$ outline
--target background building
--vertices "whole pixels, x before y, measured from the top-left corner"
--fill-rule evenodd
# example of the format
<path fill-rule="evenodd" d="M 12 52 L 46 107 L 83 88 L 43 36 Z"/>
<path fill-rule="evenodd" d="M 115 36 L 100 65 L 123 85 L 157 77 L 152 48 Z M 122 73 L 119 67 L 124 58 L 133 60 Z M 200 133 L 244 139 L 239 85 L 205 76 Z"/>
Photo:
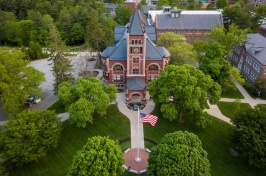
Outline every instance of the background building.
<path fill-rule="evenodd" d="M 242 73 L 246 81 L 247 81 L 252 84 L 255 82 L 258 77 L 265 78 L 266 78 L 266 48 L 265 50 L 266 44 L 266 40 L 265 36 L 262 35 L 262 33 L 257 33 L 255 34 L 248 34 L 248 40 L 242 45 L 235 46 L 231 55 L 227 55 L 227 60 Z M 266 28 L 262 26 L 261 28 L 261 32 L 265 32 Z"/>
<path fill-rule="evenodd" d="M 186 37 L 188 43 L 193 44 L 197 40 L 202 40 L 209 41 L 209 38 L 205 35 L 210 32 L 212 27 L 216 28 L 218 24 L 219 25 L 223 26 L 223 21 L 221 12 L 213 10 L 200 10 L 202 11 L 194 10 L 171 10 L 170 7 L 165 7 L 163 10 L 159 11 L 158 10 L 154 11 L 149 11 L 149 18 L 156 28 L 157 37 L 166 32 L 172 32 L 183 35 Z"/>
<path fill-rule="evenodd" d="M 143 13 L 137 9 L 136 9 L 131 19 L 129 24 L 125 26 L 119 26 L 115 27 L 114 36 L 115 44 L 106 48 L 101 54 L 103 65 L 104 80 L 119 87 L 126 87 L 128 101 L 130 101 L 137 98 L 137 101 L 141 100 L 145 101 L 146 89 L 149 82 L 157 78 L 166 65 L 168 65 L 170 58 L 170 54 L 164 47 L 155 45 L 156 37 L 155 27 L 148 24 L 147 19 Z"/>

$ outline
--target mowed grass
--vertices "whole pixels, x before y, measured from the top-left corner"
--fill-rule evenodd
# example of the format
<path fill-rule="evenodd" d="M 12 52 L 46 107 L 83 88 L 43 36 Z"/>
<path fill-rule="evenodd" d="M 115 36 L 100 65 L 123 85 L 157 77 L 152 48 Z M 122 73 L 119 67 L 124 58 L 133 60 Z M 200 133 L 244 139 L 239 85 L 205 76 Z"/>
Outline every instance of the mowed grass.
<path fill-rule="evenodd" d="M 118 140 L 130 136 L 130 123 L 127 117 L 120 113 L 116 105 L 110 105 L 108 108 L 106 117 L 94 117 L 94 121 L 93 124 L 89 124 L 84 128 L 78 128 L 74 125 L 70 125 L 68 121 L 63 122 L 63 128 L 61 136 L 61 139 L 57 148 L 47 153 L 47 156 L 38 162 L 26 165 L 21 168 L 18 168 L 10 170 L 10 175 L 19 176 L 65 176 L 72 162 L 73 157 L 77 151 L 81 149 L 86 142 L 89 137 L 98 136 L 96 135 L 105 136 L 110 136 L 111 139 Z"/>
<path fill-rule="evenodd" d="M 220 102 L 222 101 L 218 102 L 218 104 L 217 104 L 222 114 L 227 117 L 231 119 L 234 119 L 236 114 L 237 113 L 235 108 L 237 105 L 237 103 L 235 102 Z M 241 102 L 239 111 L 243 111 L 252 107 L 247 103 L 242 103 Z"/>
<path fill-rule="evenodd" d="M 152 125 L 146 124 L 144 126 L 144 131 L 145 137 L 148 137 L 154 141 L 158 141 L 159 142 L 166 133 L 170 133 L 178 130 L 191 132 L 197 135 L 202 142 L 203 147 L 208 153 L 208 158 L 211 164 L 211 174 L 214 176 L 258 176 L 262 176 L 266 175 L 266 170 L 258 169 L 250 166 L 241 159 L 242 158 L 232 156 L 229 152 L 230 147 L 231 147 L 228 141 L 228 137 L 230 129 L 234 127 L 233 126 L 216 118 L 213 117 L 213 125 L 204 129 L 199 129 L 197 128 L 189 122 L 191 120 L 185 120 L 184 123 L 180 124 L 176 121 L 170 121 L 163 118 L 161 113 L 159 111 L 160 107 L 157 107 L 153 113 L 154 114 L 158 115 L 159 119 L 155 127 L 150 126 Z"/>
<path fill-rule="evenodd" d="M 229 90 L 225 92 L 222 91 L 221 96 L 221 98 L 231 98 L 238 99 L 236 98 L 240 99 L 244 99 L 244 97 L 240 91 L 236 88 L 235 90 Z"/>
<path fill-rule="evenodd" d="M 53 105 L 48 108 L 48 110 L 55 110 L 55 113 L 58 114 L 66 112 L 64 105 L 58 100 L 59 101 L 56 101 Z"/>

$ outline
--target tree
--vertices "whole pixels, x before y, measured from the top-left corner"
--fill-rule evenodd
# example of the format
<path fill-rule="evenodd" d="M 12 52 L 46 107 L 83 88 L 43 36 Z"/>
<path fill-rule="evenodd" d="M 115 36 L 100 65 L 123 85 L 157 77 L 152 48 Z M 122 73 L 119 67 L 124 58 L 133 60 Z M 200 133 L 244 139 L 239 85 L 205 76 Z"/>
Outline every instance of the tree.
<path fill-rule="evenodd" d="M 81 24 L 79 23 L 75 23 L 72 28 L 70 34 L 70 43 L 73 44 L 79 43 L 78 44 L 83 41 L 84 37 L 84 30 Z"/>
<path fill-rule="evenodd" d="M 206 10 L 215 10 L 214 5 L 213 4 L 209 4 L 206 6 Z"/>
<path fill-rule="evenodd" d="M 65 82 L 60 85 L 60 90 L 58 95 L 61 102 L 65 105 L 66 109 L 70 114 L 70 123 L 76 123 L 76 126 L 85 128 L 87 123 L 87 122 L 92 123 L 93 121 L 92 115 L 96 114 L 101 117 L 106 114 L 106 110 L 110 103 L 115 100 L 117 90 L 114 85 L 109 85 L 105 87 L 100 81 L 93 77 L 92 77 L 87 80 L 82 78 L 78 78 L 74 84 L 72 84 Z"/>
<path fill-rule="evenodd" d="M 223 15 L 223 19 L 225 28 L 228 29 L 231 24 L 234 24 L 238 26 L 239 28 L 245 30 L 243 29 L 251 28 L 252 26 L 252 22 L 253 18 L 252 14 L 253 10 L 250 9 L 248 5 L 242 6 L 236 5 L 232 5 L 224 8 L 222 13 Z"/>
<path fill-rule="evenodd" d="M 186 132 L 177 131 L 173 133 L 169 133 L 164 136 L 159 144 L 153 147 L 148 160 L 149 165 L 147 170 L 149 175 L 203 175 L 210 176 L 210 165 L 209 161 L 207 157 L 207 152 L 202 148 L 202 144 L 199 138 L 195 134 L 185 131 Z"/>
<path fill-rule="evenodd" d="M 206 53 L 202 60 L 202 62 L 200 66 L 200 68 L 205 74 L 210 75 L 212 79 L 220 84 L 223 84 L 224 81 L 228 79 L 230 75 L 229 72 L 231 68 L 231 67 L 230 63 L 226 60 L 224 58 L 225 52 L 226 51 L 221 48 L 223 48 L 219 43 L 215 42 L 215 43 L 210 44 L 207 49 Z"/>
<path fill-rule="evenodd" d="M 0 25 L 1 23 L 0 28 L 0 44 L 4 44 L 2 43 L 6 42 L 7 38 L 6 33 L 7 23 L 10 22 L 8 23 L 15 22 L 16 20 L 16 18 L 14 14 L 10 12 L 7 12 L 0 10 Z"/>
<path fill-rule="evenodd" d="M 9 50 L 9 48 L 0 48 L 0 80 L 1 78 L 0 85 L 0 100 L 3 104 L 3 108 L 5 112 L 9 115 L 13 115 L 21 111 L 22 104 L 26 102 L 26 99 L 29 94 L 40 95 L 41 93 L 41 89 L 37 87 L 45 80 L 44 74 L 32 67 L 27 65 L 30 63 L 26 60 L 23 60 L 24 56 L 22 52 L 15 49 Z"/>
<path fill-rule="evenodd" d="M 186 42 L 186 38 L 182 35 L 173 33 L 174 32 L 167 32 L 165 33 L 160 36 L 159 37 L 157 43 L 158 45 L 163 46 L 168 49 L 170 47 L 175 43 L 180 43 L 178 44 L 185 42 Z"/>
<path fill-rule="evenodd" d="M 53 69 L 52 71 L 55 78 L 54 88 L 54 92 L 56 95 L 58 94 L 59 84 L 66 81 L 73 82 L 74 78 L 72 74 L 72 66 L 67 58 L 64 57 L 64 54 L 65 44 L 61 41 L 60 36 L 55 26 L 52 26 L 52 27 L 50 31 L 50 37 L 49 44 L 50 54 L 49 61 L 52 61 L 53 65 Z"/>
<path fill-rule="evenodd" d="M 158 0 L 157 5 L 157 10 L 161 10 L 163 6 L 171 5 L 169 4 L 169 0 Z"/>
<path fill-rule="evenodd" d="M 177 119 L 182 122 L 183 113 L 187 113 L 193 117 L 197 126 L 206 127 L 211 122 L 206 113 L 203 112 L 208 99 L 211 104 L 217 103 L 220 99 L 221 89 L 220 85 L 212 80 L 209 75 L 205 75 L 201 70 L 199 70 L 192 66 L 188 65 L 179 66 L 173 65 L 169 65 L 163 70 L 158 78 L 149 84 L 149 92 L 156 104 L 161 103 L 161 108 L 159 109 L 163 112 L 163 117 L 168 119 L 171 121 Z"/>
<path fill-rule="evenodd" d="M 200 65 L 202 61 L 203 56 L 204 56 L 208 46 L 208 43 L 204 42 L 206 41 L 199 40 L 197 41 L 195 41 L 193 45 L 193 50 L 196 51 L 197 55 L 197 57 L 199 64 Z"/>
<path fill-rule="evenodd" d="M 172 46 L 168 48 L 168 50 L 171 54 L 171 57 L 170 64 L 175 64 L 180 66 L 185 64 L 189 64 L 195 66 L 195 65 L 197 61 L 196 53 L 193 49 L 193 46 L 190 44 L 186 42 L 178 43 L 177 42 L 172 45 Z"/>
<path fill-rule="evenodd" d="M 228 1 L 226 0 L 217 0 L 216 2 L 216 6 L 218 9 L 222 9 L 228 6 Z"/>
<path fill-rule="evenodd" d="M 266 168 L 266 149 L 265 145 L 266 133 L 266 108 L 258 104 L 254 109 L 249 109 L 238 113 L 236 118 L 232 119 L 232 122 L 236 127 L 232 129 L 231 133 L 229 138 L 230 142 L 239 154 L 242 157 L 247 160 L 249 164 L 261 168 Z"/>
<path fill-rule="evenodd" d="M 20 165 L 34 161 L 36 161 L 40 158 L 44 156 L 49 149 L 56 147 L 58 143 L 60 138 L 61 129 L 61 123 L 60 118 L 58 118 L 54 111 L 49 111 L 47 110 L 42 112 L 35 110 L 30 111 L 24 111 L 9 119 L 4 127 L 6 129 L 2 131 L 2 140 L 1 150 L 4 154 L 4 161 L 9 161 Z"/>
<path fill-rule="evenodd" d="M 256 90 L 254 90 L 256 94 L 257 96 L 259 91 L 260 91 L 260 94 L 265 95 L 266 95 L 266 79 L 264 78 L 259 78 L 261 77 L 257 78 L 254 84 L 254 89 Z"/>
<path fill-rule="evenodd" d="M 249 30 L 247 29 L 241 30 L 243 29 L 239 29 L 239 27 L 233 24 L 229 26 L 229 27 L 227 30 L 221 26 L 219 26 L 216 28 L 211 28 L 211 33 L 207 36 L 210 38 L 210 42 L 212 43 L 217 42 L 221 45 L 226 52 L 227 54 L 231 52 L 234 45 L 238 45 L 246 41 L 247 39 L 247 34 Z"/>
<path fill-rule="evenodd" d="M 73 162 L 67 175 L 69 176 L 82 175 L 120 175 L 125 171 L 122 166 L 124 163 L 124 155 L 118 143 L 118 142 L 112 140 L 108 137 L 94 136 L 96 137 L 89 138 L 87 143 L 85 144 L 81 150 L 77 152 L 73 159 Z"/>
<path fill-rule="evenodd" d="M 119 5 L 116 10 L 115 12 L 115 16 L 114 19 L 117 24 L 121 25 L 125 25 L 129 22 L 130 18 L 131 17 L 133 13 L 132 8 L 131 10 L 128 6 L 124 5 Z"/>

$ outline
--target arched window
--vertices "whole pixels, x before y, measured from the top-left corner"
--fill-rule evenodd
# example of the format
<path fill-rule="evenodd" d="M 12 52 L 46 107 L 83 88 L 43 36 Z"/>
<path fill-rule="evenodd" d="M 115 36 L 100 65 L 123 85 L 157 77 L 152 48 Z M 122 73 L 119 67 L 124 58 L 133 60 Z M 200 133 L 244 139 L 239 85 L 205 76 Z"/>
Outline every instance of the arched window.
<path fill-rule="evenodd" d="M 138 44 L 141 44 L 141 40 L 138 40 Z"/>
<path fill-rule="evenodd" d="M 123 71 L 123 67 L 122 66 L 117 64 L 118 65 L 114 65 L 113 70 L 116 71 Z"/>
<path fill-rule="evenodd" d="M 133 63 L 139 63 L 139 58 L 133 58 Z"/>
<path fill-rule="evenodd" d="M 153 64 L 149 66 L 148 70 L 158 70 L 159 69 L 157 65 Z"/>
<path fill-rule="evenodd" d="M 132 44 L 134 44 L 134 40 L 132 40 Z"/>
<path fill-rule="evenodd" d="M 138 44 L 138 40 L 135 40 L 135 44 Z"/>

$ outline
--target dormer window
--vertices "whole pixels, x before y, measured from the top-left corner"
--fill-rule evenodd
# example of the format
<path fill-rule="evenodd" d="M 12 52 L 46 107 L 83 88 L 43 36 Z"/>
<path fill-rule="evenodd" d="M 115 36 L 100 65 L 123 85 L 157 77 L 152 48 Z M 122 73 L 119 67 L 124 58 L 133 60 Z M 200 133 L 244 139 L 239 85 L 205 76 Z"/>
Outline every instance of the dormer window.
<path fill-rule="evenodd" d="M 170 17 L 174 18 L 178 18 L 179 17 L 179 13 L 172 13 L 172 16 Z"/>

